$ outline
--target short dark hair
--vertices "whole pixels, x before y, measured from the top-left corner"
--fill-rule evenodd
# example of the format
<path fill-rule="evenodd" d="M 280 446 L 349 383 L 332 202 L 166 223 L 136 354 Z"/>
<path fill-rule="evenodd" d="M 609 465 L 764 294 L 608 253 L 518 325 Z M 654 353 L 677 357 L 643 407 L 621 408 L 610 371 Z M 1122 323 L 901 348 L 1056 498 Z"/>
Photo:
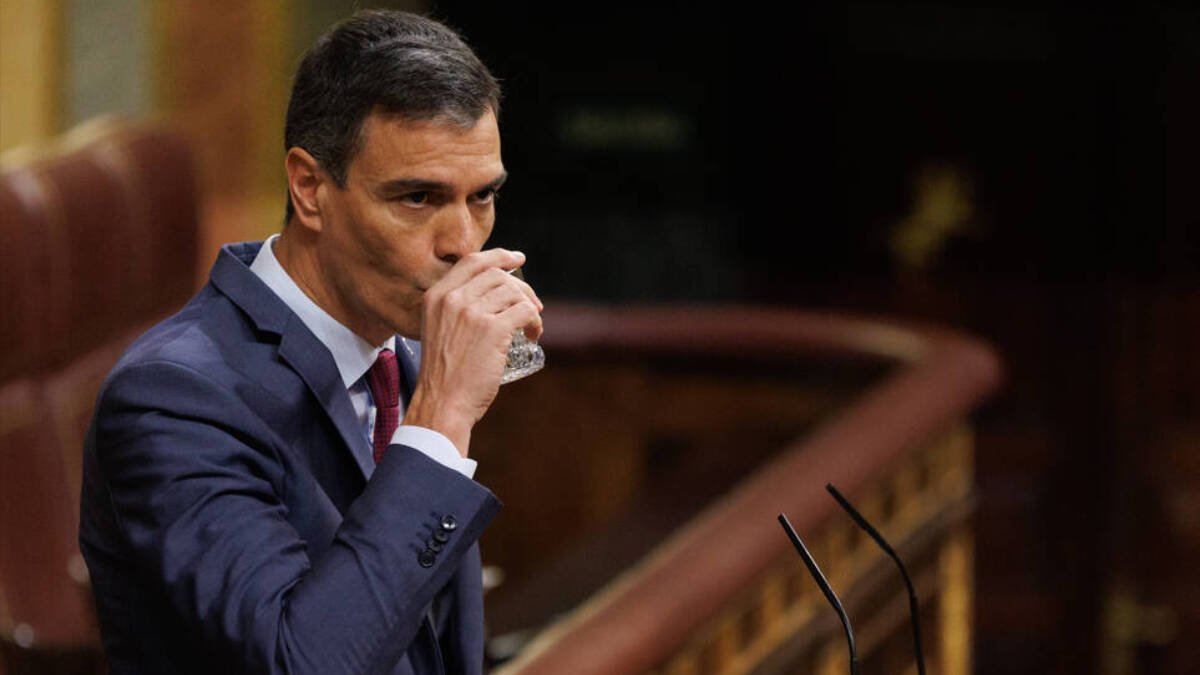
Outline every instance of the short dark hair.
<path fill-rule="evenodd" d="M 498 116 L 501 91 L 496 79 L 455 31 L 436 21 L 412 13 L 390 10 L 365 10 L 341 22 L 317 40 L 304 57 L 296 73 L 287 112 L 284 143 L 286 150 L 298 146 L 312 155 L 340 187 L 344 187 L 348 167 L 361 147 L 361 130 L 365 118 L 376 111 L 412 120 L 444 118 L 469 129 L 489 110 Z M 294 210 L 289 192 L 286 219 L 290 220 Z"/>

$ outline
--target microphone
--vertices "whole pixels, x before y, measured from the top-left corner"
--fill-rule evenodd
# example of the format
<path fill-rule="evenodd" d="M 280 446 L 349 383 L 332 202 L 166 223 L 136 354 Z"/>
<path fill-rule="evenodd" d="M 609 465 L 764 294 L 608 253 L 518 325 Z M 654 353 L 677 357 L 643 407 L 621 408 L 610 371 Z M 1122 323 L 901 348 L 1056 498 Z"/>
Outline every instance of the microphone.
<path fill-rule="evenodd" d="M 853 631 L 848 617 L 843 606 L 817 564 L 784 514 L 780 513 L 777 518 L 801 556 L 808 570 L 820 588 L 825 597 L 837 613 L 841 621 L 849 648 L 850 664 L 851 675 L 857 675 L 857 668 L 858 662 Z"/>
<path fill-rule="evenodd" d="M 909 600 L 910 621 L 912 626 L 915 656 L 919 675 L 925 675 L 925 670 L 919 621 L 919 605 L 913 584 L 904 564 L 887 541 L 832 484 L 827 484 L 826 489 L 849 515 L 896 564 L 905 583 Z M 807 568 L 827 599 L 834 608 L 842 622 L 850 653 L 850 675 L 857 675 L 858 662 L 854 637 L 850 622 L 843 606 L 798 535 L 782 512 L 777 518 L 800 554 Z"/>

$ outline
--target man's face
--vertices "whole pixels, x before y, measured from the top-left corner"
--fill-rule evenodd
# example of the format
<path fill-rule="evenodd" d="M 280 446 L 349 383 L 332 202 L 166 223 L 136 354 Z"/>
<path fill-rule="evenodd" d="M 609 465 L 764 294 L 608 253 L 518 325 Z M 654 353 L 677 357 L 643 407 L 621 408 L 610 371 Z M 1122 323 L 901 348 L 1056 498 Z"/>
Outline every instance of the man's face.
<path fill-rule="evenodd" d="M 372 113 L 363 123 L 361 148 L 348 168 L 344 190 L 328 182 L 321 191 L 322 229 L 317 253 L 323 282 L 337 318 L 374 345 L 394 333 L 419 340 L 424 291 L 440 279 L 460 257 L 480 250 L 494 227 L 494 197 L 505 177 L 496 118 L 489 110 L 468 130 L 445 120 L 413 121 Z"/>

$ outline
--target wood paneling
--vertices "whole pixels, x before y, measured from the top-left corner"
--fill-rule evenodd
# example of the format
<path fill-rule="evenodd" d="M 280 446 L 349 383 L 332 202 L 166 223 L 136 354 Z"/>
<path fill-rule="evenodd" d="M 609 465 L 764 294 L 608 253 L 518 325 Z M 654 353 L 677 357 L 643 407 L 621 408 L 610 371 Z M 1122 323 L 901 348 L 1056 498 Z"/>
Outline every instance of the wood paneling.
<path fill-rule="evenodd" d="M 62 10 L 60 0 L 7 0 L 0 4 L 0 98 L 0 151 L 25 143 L 48 139 L 60 130 L 62 107 Z"/>
<path fill-rule="evenodd" d="M 509 642 L 542 631 L 503 673 L 753 673 L 832 672 L 845 668 L 841 632 L 774 520 L 779 511 L 790 512 L 861 627 L 860 653 L 876 673 L 893 672 L 911 661 L 905 597 L 893 567 L 820 488 L 827 481 L 838 483 L 897 544 L 918 581 L 930 627 L 929 658 L 947 673 L 968 673 L 971 665 L 973 455 L 971 434 L 960 419 L 996 382 L 999 370 L 988 351 L 952 333 L 833 316 L 727 308 L 605 310 L 569 307 L 546 309 L 548 367 L 536 376 L 503 391 L 474 438 L 482 479 L 509 505 L 483 540 L 485 563 L 503 566 L 510 580 L 487 597 L 489 628 Z M 621 501 L 599 513 L 587 500 L 614 496 Z M 635 471 L 606 472 L 609 463 Z"/>

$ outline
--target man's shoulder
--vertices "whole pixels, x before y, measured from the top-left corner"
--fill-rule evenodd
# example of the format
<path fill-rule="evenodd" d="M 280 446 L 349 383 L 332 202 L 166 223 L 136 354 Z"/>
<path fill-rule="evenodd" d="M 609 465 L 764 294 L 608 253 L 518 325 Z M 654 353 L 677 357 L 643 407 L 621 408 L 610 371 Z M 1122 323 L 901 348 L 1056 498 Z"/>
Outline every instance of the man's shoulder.
<path fill-rule="evenodd" d="M 114 371 L 143 363 L 155 361 L 175 362 L 201 366 L 206 358 L 219 350 L 219 342 L 228 340 L 239 332 L 236 308 L 210 284 L 206 284 L 187 304 L 178 311 L 150 328 L 131 343 L 117 363 Z"/>
<path fill-rule="evenodd" d="M 105 379 L 97 398 L 95 414 L 99 432 L 123 433 L 132 425 L 137 425 L 140 413 L 151 411 L 177 419 L 216 421 L 263 436 L 265 419 L 291 419 L 297 398 L 303 394 L 303 383 L 278 357 L 279 337 L 258 330 L 252 320 L 232 300 L 210 285 L 204 288 L 178 312 L 151 328 L 131 344 Z"/>
<path fill-rule="evenodd" d="M 240 353 L 264 340 L 251 315 L 254 303 L 270 302 L 269 291 L 252 287 L 257 280 L 247 264 L 257 250 L 256 243 L 228 245 L 221 250 L 209 280 L 180 310 L 153 326 L 131 343 L 116 365 L 113 372 L 153 362 L 172 363 L 210 373 L 221 364 L 236 359 Z"/>

